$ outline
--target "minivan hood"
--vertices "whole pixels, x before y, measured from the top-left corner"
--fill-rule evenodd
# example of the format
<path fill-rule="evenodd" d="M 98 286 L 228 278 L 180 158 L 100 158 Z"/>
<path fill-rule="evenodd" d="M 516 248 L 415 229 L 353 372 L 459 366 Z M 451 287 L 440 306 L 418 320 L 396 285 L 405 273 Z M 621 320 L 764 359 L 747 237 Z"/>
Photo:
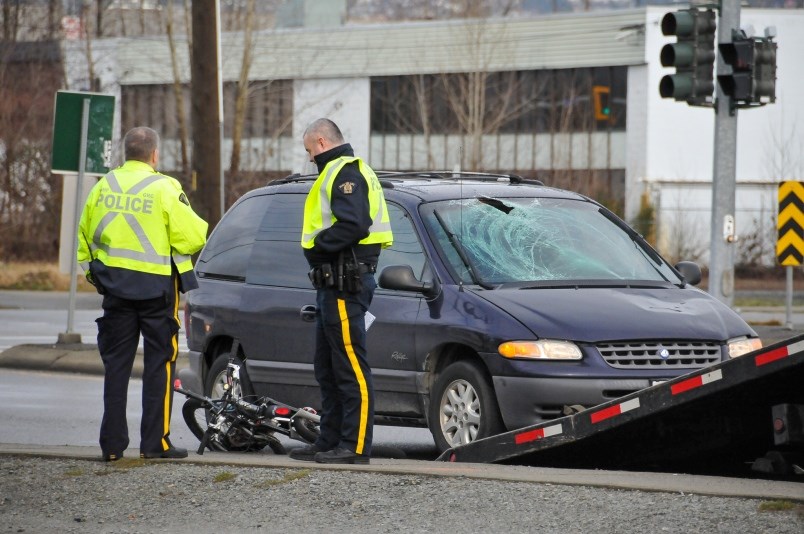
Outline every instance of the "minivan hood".
<path fill-rule="evenodd" d="M 500 289 L 476 292 L 479 296 L 508 312 L 530 329 L 540 338 L 562 339 L 594 343 L 604 341 L 650 339 L 725 340 L 742 335 L 756 335 L 740 316 L 723 304 L 702 291 L 692 288 L 616 288 L 582 287 L 569 288 Z"/>

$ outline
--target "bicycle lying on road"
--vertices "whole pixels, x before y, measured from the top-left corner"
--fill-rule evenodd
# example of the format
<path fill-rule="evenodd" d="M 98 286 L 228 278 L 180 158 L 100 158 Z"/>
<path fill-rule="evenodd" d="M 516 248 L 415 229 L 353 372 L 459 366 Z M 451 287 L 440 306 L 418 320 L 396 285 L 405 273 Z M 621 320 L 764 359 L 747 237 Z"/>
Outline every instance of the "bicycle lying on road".
<path fill-rule="evenodd" d="M 222 397 L 215 399 L 184 389 L 177 378 L 174 384 L 174 390 L 188 397 L 182 408 L 182 415 L 189 429 L 201 442 L 197 452 L 200 456 L 206 448 L 212 451 L 258 451 L 268 446 L 275 454 L 286 454 L 285 448 L 277 437 L 277 433 L 308 443 L 314 443 L 320 432 L 320 418 L 313 408 L 295 408 L 266 396 L 251 398 L 239 396 L 240 366 L 234 363 L 234 357 L 230 357 L 227 367 L 226 380 Z M 237 354 L 234 346 L 232 354 Z"/>

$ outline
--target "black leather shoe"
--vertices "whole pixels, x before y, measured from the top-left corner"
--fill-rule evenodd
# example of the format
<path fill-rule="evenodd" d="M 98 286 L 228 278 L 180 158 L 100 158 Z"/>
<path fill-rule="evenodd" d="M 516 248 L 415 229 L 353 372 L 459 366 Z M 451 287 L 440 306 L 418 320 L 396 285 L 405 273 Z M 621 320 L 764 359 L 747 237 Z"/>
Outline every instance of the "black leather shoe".
<path fill-rule="evenodd" d="M 370 461 L 369 456 L 356 453 L 348 449 L 339 447 L 330 451 L 320 452 L 315 455 L 315 460 L 317 463 L 332 464 L 369 464 Z"/>
<path fill-rule="evenodd" d="M 167 459 L 176 459 L 185 458 L 189 455 L 186 449 L 171 446 L 168 450 L 161 451 L 150 453 L 141 453 L 140 456 L 141 458 L 150 459 L 162 458 Z"/>
<path fill-rule="evenodd" d="M 326 452 L 325 449 L 320 448 L 317 444 L 313 444 L 308 446 L 304 447 L 297 448 L 290 451 L 289 457 L 296 460 L 307 461 L 314 461 L 317 453 Z"/>
<path fill-rule="evenodd" d="M 110 454 L 104 455 L 103 460 L 106 462 L 114 462 L 119 460 L 123 458 L 124 454 L 122 453 L 118 453 L 120 454 Z"/>

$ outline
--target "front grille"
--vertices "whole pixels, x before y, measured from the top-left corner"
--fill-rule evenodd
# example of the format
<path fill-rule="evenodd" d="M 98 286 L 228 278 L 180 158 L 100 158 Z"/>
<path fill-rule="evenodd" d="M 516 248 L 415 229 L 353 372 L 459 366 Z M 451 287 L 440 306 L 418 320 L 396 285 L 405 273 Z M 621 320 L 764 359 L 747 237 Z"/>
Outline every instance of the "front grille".
<path fill-rule="evenodd" d="M 612 367 L 620 369 L 653 369 L 657 368 L 668 369 L 695 369 L 702 368 L 721 361 L 721 344 L 713 342 L 655 341 L 642 341 L 638 342 L 603 343 L 596 346 L 606 362 Z"/>

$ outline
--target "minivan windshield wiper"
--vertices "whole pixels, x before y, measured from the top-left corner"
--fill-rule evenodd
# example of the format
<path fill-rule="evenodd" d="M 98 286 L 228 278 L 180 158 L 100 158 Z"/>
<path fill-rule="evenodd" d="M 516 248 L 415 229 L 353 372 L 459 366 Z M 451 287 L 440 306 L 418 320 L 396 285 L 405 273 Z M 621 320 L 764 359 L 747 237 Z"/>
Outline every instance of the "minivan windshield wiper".
<path fill-rule="evenodd" d="M 471 261 L 465 251 L 459 239 L 450 229 L 448 225 L 436 208 L 433 213 L 450 241 L 467 270 L 474 284 L 478 285 L 486 289 L 492 289 L 492 286 L 484 282 L 477 276 L 476 271 Z"/>
<path fill-rule="evenodd" d="M 649 262 L 652 268 L 666 281 L 670 281 L 661 271 L 656 265 L 662 265 L 663 261 L 656 251 L 651 248 L 633 228 L 623 222 L 607 210 L 601 208 L 598 211 L 606 218 L 625 231 L 640 251 L 644 254 L 648 256 L 653 263 Z"/>

